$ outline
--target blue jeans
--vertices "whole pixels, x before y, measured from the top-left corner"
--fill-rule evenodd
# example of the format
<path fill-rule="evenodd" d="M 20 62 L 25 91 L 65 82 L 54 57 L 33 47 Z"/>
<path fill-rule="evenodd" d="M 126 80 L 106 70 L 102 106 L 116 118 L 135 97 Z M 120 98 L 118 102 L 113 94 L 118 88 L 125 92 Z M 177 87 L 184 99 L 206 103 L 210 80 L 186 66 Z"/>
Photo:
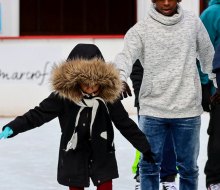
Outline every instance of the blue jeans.
<path fill-rule="evenodd" d="M 199 152 L 199 147 L 200 143 L 199 141 L 201 120 L 200 116 L 189 118 L 180 118 L 174 119 L 162 118 L 158 118 L 147 116 L 140 115 L 139 125 L 140 129 L 144 132 L 151 146 L 151 150 L 155 155 L 155 164 L 149 163 L 141 159 L 140 164 L 140 170 L 141 190 L 159 190 L 159 180 L 160 168 L 162 159 L 164 142 L 168 132 L 170 129 L 173 140 L 174 147 L 176 154 L 176 164 L 178 167 L 180 178 L 180 186 L 179 190 L 198 190 L 198 171 L 197 160 Z"/>
<path fill-rule="evenodd" d="M 161 165 L 160 176 L 160 180 L 161 182 L 168 181 L 175 179 L 175 175 L 176 176 L 178 172 L 176 168 L 176 155 L 174 150 L 173 141 L 171 130 L 170 129 L 167 133 L 166 139 L 164 143 L 163 152 L 163 156 Z"/>

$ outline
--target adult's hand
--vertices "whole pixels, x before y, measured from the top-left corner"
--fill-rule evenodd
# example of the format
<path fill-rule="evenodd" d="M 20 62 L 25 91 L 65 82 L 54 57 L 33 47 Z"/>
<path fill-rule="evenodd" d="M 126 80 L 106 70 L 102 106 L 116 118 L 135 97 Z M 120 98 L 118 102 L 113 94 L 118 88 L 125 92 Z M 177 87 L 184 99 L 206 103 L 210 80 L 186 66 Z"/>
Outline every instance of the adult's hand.
<path fill-rule="evenodd" d="M 149 150 L 143 153 L 143 160 L 146 161 L 150 163 L 155 163 L 155 161 L 153 157 L 154 155 L 155 154 L 150 151 L 152 150 Z"/>
<path fill-rule="evenodd" d="M 211 99 L 212 93 L 212 88 L 213 84 L 211 81 L 206 84 L 202 84 L 202 106 L 204 111 L 209 112 L 210 112 Z"/>
<path fill-rule="evenodd" d="M 213 105 L 220 104 L 220 90 L 218 89 L 216 89 L 216 91 L 214 95 L 210 97 L 212 98 L 210 98 L 211 100 L 211 102 Z"/>

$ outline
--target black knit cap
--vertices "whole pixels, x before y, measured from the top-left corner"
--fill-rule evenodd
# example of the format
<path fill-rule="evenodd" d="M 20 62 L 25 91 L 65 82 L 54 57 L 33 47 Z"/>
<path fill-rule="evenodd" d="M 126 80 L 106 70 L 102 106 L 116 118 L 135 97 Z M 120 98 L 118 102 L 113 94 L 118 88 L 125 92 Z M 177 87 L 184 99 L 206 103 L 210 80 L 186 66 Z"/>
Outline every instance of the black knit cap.
<path fill-rule="evenodd" d="M 74 59 L 80 58 L 84 59 L 88 59 L 89 60 L 93 58 L 100 58 L 104 60 L 104 58 L 101 52 L 97 46 L 93 44 L 85 44 L 79 43 L 81 44 L 77 44 L 72 50 L 69 55 L 67 59 L 68 61 Z"/>

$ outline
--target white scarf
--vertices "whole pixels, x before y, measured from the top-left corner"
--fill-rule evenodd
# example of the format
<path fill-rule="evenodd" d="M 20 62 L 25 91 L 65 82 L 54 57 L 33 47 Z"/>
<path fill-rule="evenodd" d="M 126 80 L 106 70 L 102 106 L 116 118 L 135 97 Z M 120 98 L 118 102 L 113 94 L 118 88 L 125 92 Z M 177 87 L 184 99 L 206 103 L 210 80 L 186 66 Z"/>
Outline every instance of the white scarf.
<path fill-rule="evenodd" d="M 68 150 L 73 149 L 73 151 L 76 147 L 78 140 L 76 129 L 78 125 L 80 114 L 85 107 L 92 107 L 92 115 L 90 125 L 90 137 L 92 134 L 92 125 L 93 125 L 97 110 L 99 105 L 99 101 L 97 100 L 101 100 L 105 105 L 106 107 L 107 109 L 107 107 L 103 99 L 99 97 L 95 97 L 91 99 L 84 99 L 80 102 L 76 104 L 80 106 L 80 107 L 79 111 L 76 117 L 75 126 L 73 134 L 71 138 L 67 144 L 66 150 L 64 151 L 70 151 Z"/>

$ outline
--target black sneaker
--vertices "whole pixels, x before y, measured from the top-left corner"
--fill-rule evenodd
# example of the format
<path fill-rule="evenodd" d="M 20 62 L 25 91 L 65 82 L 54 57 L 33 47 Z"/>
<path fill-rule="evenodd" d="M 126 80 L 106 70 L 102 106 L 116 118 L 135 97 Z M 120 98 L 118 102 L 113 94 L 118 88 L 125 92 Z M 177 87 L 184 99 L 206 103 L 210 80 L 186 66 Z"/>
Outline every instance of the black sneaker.
<path fill-rule="evenodd" d="M 163 190 L 177 190 L 177 187 L 175 182 L 162 182 Z"/>

